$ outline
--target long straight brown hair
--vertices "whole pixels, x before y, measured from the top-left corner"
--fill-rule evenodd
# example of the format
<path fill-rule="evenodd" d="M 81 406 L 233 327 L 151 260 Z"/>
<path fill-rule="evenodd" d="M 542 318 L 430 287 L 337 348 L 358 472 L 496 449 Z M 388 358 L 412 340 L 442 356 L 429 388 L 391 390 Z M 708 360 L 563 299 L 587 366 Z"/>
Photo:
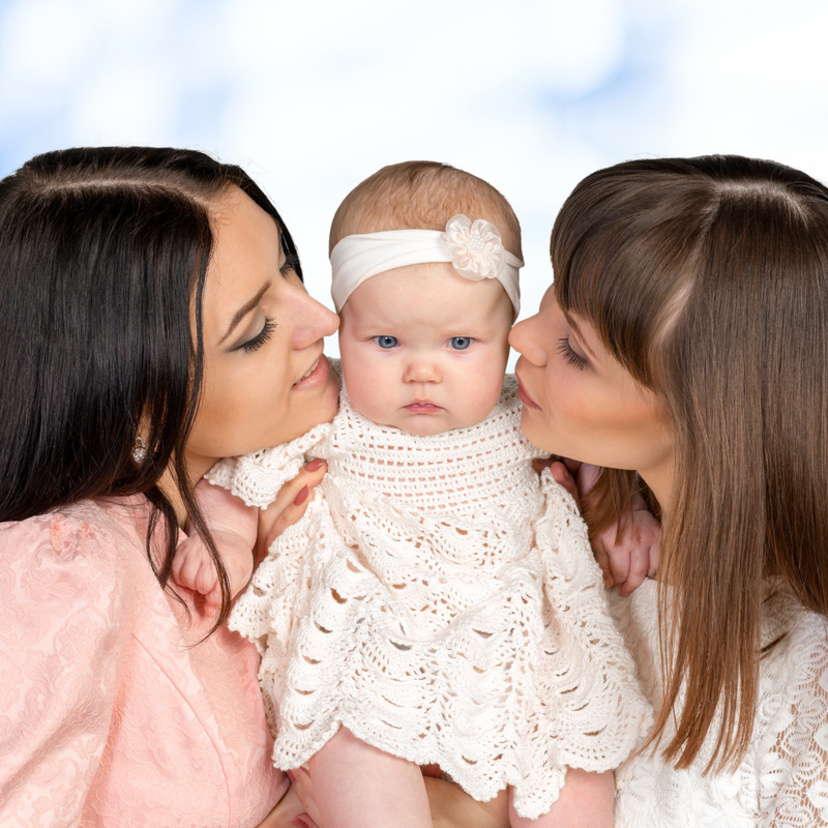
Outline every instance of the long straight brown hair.
<path fill-rule="evenodd" d="M 761 622 L 772 592 L 792 594 L 804 607 L 828 616 L 828 189 L 807 175 L 780 164 L 732 156 L 626 162 L 590 175 L 576 187 L 557 218 L 550 242 L 557 298 L 563 310 L 573 310 L 590 321 L 610 352 L 642 384 L 656 393 L 671 421 L 675 442 L 674 485 L 662 541 L 661 583 L 674 587 L 660 590 L 659 605 L 665 695 L 651 741 L 662 741 L 667 723 L 675 718 L 676 730 L 663 752 L 678 767 L 687 767 L 698 754 L 712 728 L 719 727 L 707 771 L 734 767 L 744 755 L 752 733 L 762 649 Z M 622 504 L 636 485 L 634 472 L 606 472 L 603 492 L 613 504 Z"/>

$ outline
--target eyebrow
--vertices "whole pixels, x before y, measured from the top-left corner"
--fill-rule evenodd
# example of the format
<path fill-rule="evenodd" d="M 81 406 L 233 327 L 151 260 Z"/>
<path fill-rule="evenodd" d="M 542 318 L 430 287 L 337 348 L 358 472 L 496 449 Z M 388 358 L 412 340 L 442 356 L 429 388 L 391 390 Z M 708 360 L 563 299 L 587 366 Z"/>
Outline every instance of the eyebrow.
<path fill-rule="evenodd" d="M 254 309 L 259 303 L 264 295 L 271 286 L 271 282 L 268 281 L 258 292 L 235 313 L 225 333 L 218 342 L 220 344 L 226 341 L 244 317 Z"/>
<path fill-rule="evenodd" d="M 569 313 L 564 312 L 564 317 L 574 332 L 580 343 L 589 356 L 594 360 L 596 359 L 596 355 L 589 346 L 577 322 L 571 317 Z"/>

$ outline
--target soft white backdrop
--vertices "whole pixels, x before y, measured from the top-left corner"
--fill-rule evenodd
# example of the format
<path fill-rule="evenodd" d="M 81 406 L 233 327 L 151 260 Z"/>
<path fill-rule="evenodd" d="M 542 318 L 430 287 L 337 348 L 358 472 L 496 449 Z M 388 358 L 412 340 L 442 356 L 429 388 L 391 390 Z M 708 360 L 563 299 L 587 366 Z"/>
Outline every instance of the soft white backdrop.
<path fill-rule="evenodd" d="M 340 199 L 361 179 L 386 163 L 415 158 L 445 161 L 488 179 L 510 199 L 523 223 L 525 240 L 524 315 L 532 312 L 550 279 L 547 251 L 548 233 L 559 204 L 581 177 L 599 167 L 635 157 L 731 152 L 775 158 L 828 181 L 828 64 L 824 49 L 828 4 L 815 0 L 605 0 L 420 0 L 416 3 L 369 0 L 0 0 L 0 176 L 9 173 L 36 152 L 72 145 L 143 144 L 193 146 L 245 167 L 260 183 L 286 218 L 300 248 L 310 290 L 329 305 L 326 251 L 329 221 Z"/>

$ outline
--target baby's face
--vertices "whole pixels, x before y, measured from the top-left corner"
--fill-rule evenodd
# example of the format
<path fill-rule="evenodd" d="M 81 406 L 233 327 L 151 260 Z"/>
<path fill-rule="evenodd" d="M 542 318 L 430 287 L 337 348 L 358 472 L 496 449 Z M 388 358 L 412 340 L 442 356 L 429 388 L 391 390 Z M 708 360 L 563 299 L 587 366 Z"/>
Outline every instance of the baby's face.
<path fill-rule="evenodd" d="M 458 275 L 450 263 L 430 263 L 400 268 L 369 278 L 352 293 L 341 312 L 340 346 L 345 384 L 354 407 L 372 421 L 419 435 L 430 435 L 475 424 L 487 416 L 498 401 L 509 351 L 508 336 L 512 319 L 512 306 L 500 282 L 490 279 L 474 282 Z"/>

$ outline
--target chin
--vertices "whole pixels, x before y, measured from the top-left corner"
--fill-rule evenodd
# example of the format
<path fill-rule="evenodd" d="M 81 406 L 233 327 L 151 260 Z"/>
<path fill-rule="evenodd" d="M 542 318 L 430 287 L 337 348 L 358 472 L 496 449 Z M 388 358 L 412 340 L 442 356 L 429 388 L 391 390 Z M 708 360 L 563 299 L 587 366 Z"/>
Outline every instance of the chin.
<path fill-rule="evenodd" d="M 410 422 L 403 426 L 398 426 L 403 430 L 414 436 L 432 436 L 443 433 L 453 427 L 431 420 L 424 422 Z"/>
<path fill-rule="evenodd" d="M 314 420 L 307 430 L 322 422 L 327 422 L 331 421 L 338 411 L 339 403 L 339 385 L 334 374 L 333 379 L 322 391 L 318 400 L 314 404 L 308 403 L 308 418 Z"/>
<path fill-rule="evenodd" d="M 525 407 L 524 408 L 521 415 L 521 429 L 525 437 L 534 445 L 539 448 L 552 454 L 567 456 L 556 449 L 550 447 L 550 442 L 547 435 L 543 429 L 536 429 L 533 425 Z"/>

